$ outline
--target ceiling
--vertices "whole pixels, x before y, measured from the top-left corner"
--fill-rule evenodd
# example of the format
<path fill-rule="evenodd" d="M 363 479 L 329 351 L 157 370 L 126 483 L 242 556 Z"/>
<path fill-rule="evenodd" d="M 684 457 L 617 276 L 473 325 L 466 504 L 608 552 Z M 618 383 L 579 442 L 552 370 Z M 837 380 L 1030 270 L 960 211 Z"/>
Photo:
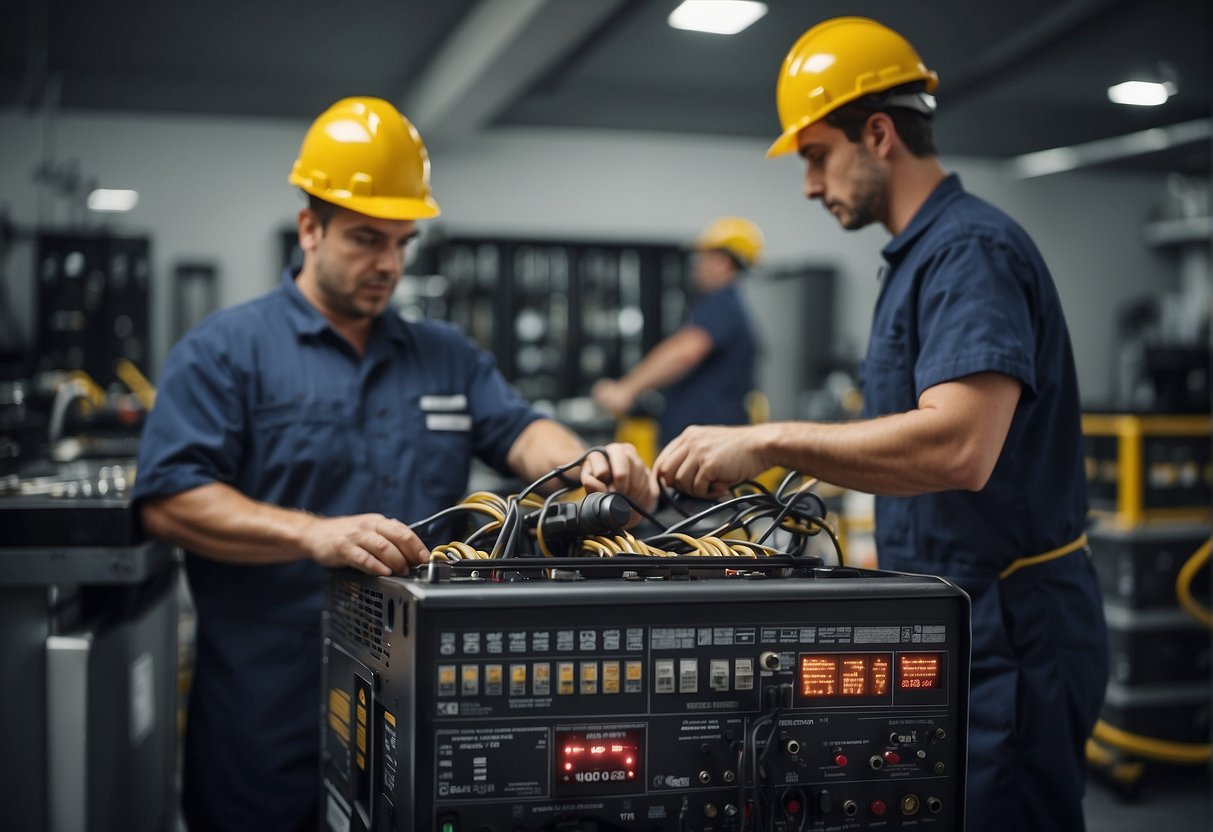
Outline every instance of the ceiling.
<path fill-rule="evenodd" d="M 0 108 L 133 111 L 310 119 L 335 99 L 350 94 L 378 95 L 397 102 L 431 144 L 440 138 L 461 139 L 497 125 L 629 130 L 775 138 L 774 83 L 783 55 L 801 32 L 822 19 L 846 13 L 875 17 L 906 35 L 940 79 L 937 135 L 942 153 L 1004 158 L 1074 144 L 1085 163 L 1118 169 L 1164 170 L 1209 176 L 1213 5 L 1206 0 L 814 0 L 767 0 L 770 12 L 742 34 L 730 37 L 670 29 L 664 19 L 679 0 L 361 0 L 353 5 L 301 0 L 212 0 L 206 4 L 154 0 L 0 0 Z M 1161 107 L 1129 108 L 1108 102 L 1106 87 L 1132 77 L 1174 81 L 1180 91 Z M 1151 153 L 1125 153 L 1135 140 L 1119 139 L 1153 127 Z"/>

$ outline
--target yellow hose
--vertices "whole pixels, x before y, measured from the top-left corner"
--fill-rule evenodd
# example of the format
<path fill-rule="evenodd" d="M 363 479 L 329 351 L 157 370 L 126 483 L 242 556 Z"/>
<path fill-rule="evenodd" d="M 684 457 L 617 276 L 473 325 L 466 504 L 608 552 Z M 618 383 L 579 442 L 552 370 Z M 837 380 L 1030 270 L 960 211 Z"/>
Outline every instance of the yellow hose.
<path fill-rule="evenodd" d="M 1188 559 L 1179 571 L 1176 579 L 1175 590 L 1179 604 L 1187 613 L 1206 627 L 1213 628 L 1213 613 L 1196 601 L 1191 592 L 1191 584 L 1197 572 L 1209 561 L 1210 553 L 1213 548 L 1213 538 L 1210 538 Z"/>
<path fill-rule="evenodd" d="M 1143 736 L 1126 731 L 1100 720 L 1096 723 L 1092 736 L 1097 740 L 1120 750 L 1130 752 L 1139 756 L 1175 764 L 1188 765 L 1204 764 L 1210 760 L 1213 749 L 1209 743 L 1186 743 Z"/>

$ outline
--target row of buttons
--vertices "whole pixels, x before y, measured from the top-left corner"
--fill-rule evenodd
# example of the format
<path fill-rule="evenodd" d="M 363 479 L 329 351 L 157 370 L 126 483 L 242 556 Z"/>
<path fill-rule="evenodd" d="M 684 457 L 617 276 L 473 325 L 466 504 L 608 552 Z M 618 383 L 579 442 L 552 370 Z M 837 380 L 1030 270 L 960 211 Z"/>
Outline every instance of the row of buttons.
<path fill-rule="evenodd" d="M 639 660 L 607 661 L 556 662 L 556 694 L 571 695 L 578 691 L 584 695 L 602 694 L 639 693 L 643 691 L 643 662 Z M 509 664 L 508 692 L 510 696 L 523 697 L 528 695 L 528 678 L 530 685 L 529 696 L 548 696 L 552 694 L 552 662 L 533 662 Z M 481 695 L 481 664 L 444 664 L 438 666 L 438 697 L 475 697 Z M 483 696 L 499 696 L 505 693 L 505 664 L 484 664 L 483 669 Z"/>
<path fill-rule="evenodd" d="M 695 658 L 661 659 L 655 662 L 654 675 L 654 692 L 660 694 L 678 693 L 685 694 L 699 693 L 700 661 Z M 724 692 L 732 690 L 752 690 L 754 686 L 754 661 L 750 658 L 735 658 L 732 663 L 733 679 L 730 687 L 730 661 L 726 659 L 708 659 L 708 687 L 713 691 Z"/>

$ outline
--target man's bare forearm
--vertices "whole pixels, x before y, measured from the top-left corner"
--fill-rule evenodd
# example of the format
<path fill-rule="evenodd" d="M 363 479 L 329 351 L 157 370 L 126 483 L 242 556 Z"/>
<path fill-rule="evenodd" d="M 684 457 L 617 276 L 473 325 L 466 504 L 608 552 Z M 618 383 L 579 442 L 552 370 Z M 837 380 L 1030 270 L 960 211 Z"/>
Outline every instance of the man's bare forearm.
<path fill-rule="evenodd" d="M 148 500 L 143 504 L 142 517 L 146 529 L 152 535 L 217 560 L 244 563 L 281 563 L 308 557 L 301 544 L 315 517 L 305 512 L 281 508 L 250 499 L 232 487 L 221 483 L 211 483 L 170 496 Z"/>

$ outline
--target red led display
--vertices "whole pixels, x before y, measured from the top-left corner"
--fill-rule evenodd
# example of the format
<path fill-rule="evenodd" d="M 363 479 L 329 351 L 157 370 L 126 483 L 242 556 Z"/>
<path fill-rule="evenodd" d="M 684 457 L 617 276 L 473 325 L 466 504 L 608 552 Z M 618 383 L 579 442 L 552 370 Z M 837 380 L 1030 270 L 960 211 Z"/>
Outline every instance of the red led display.
<path fill-rule="evenodd" d="M 597 792 L 604 790 L 614 792 L 628 791 L 640 779 L 643 751 L 640 731 L 557 732 L 554 751 L 556 777 L 564 792 L 576 792 L 583 786 Z"/>
<path fill-rule="evenodd" d="M 897 685 L 900 690 L 933 690 L 942 688 L 942 653 L 900 653 L 897 657 Z"/>

